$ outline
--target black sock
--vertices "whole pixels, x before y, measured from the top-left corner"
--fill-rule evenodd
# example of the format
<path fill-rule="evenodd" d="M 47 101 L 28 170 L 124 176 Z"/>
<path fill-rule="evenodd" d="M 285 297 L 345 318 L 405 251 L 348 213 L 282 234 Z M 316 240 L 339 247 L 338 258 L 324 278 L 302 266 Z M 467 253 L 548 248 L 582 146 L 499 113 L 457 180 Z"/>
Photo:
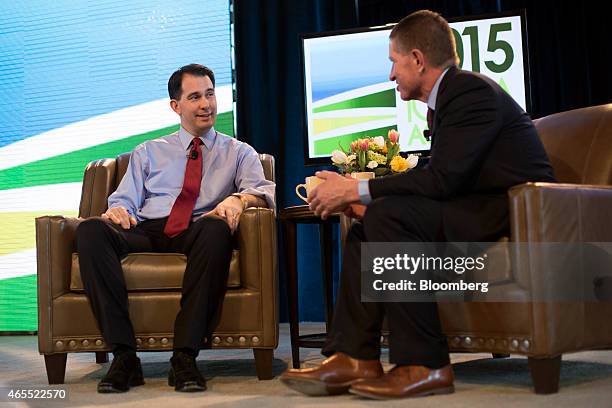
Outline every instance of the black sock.
<path fill-rule="evenodd" d="M 173 353 L 173 357 L 177 355 L 177 353 L 182 353 L 186 354 L 195 359 L 197 357 L 198 353 L 198 351 L 196 350 L 191 349 L 191 348 L 184 347 L 182 348 L 174 349 Z"/>
<path fill-rule="evenodd" d="M 131 353 L 135 354 L 136 350 L 130 346 L 122 344 L 113 344 L 112 351 L 114 358 L 115 358 L 122 354 L 127 353 Z"/>

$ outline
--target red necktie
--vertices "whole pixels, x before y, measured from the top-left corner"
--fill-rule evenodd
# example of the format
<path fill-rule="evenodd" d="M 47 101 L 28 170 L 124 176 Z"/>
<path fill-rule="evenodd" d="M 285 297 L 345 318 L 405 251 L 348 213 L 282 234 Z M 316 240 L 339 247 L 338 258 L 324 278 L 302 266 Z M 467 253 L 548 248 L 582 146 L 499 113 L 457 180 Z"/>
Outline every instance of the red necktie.
<path fill-rule="evenodd" d="M 174 237 L 178 235 L 188 227 L 196 201 L 198 197 L 200 189 L 202 176 L 202 154 L 200 146 L 202 142 L 200 138 L 193 138 L 192 143 L 187 162 L 182 190 L 174 203 L 163 232 L 169 237 Z"/>

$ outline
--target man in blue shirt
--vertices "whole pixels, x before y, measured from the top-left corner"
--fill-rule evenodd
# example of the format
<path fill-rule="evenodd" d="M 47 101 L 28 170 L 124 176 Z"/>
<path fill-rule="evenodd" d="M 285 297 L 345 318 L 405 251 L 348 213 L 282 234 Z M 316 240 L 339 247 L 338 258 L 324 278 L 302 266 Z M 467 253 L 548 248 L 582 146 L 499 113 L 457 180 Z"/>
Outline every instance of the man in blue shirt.
<path fill-rule="evenodd" d="M 249 145 L 215 131 L 214 126 L 217 115 L 214 74 L 208 67 L 191 63 L 173 73 L 168 83 L 171 108 L 180 116 L 181 129 L 176 133 L 142 143 L 133 150 L 126 173 L 117 189 L 108 199 L 108 209 L 103 215 L 82 221 L 77 230 L 77 245 L 82 278 L 87 295 L 105 340 L 112 348 L 114 359 L 109 371 L 98 385 L 98 393 L 125 392 L 132 386 L 144 384 L 140 361 L 136 354 L 135 334 L 128 314 L 128 297 L 120 261 L 129 252 L 178 252 L 187 255 L 187 265 L 183 280 L 181 308 L 175 320 L 173 353 L 168 382 L 178 391 L 205 391 L 205 382 L 194 362 L 204 338 L 212 332 L 212 321 L 224 297 L 232 250 L 231 237 L 244 210 L 253 206 L 274 208 L 274 183 L 265 179 L 262 166 L 255 150 Z"/>

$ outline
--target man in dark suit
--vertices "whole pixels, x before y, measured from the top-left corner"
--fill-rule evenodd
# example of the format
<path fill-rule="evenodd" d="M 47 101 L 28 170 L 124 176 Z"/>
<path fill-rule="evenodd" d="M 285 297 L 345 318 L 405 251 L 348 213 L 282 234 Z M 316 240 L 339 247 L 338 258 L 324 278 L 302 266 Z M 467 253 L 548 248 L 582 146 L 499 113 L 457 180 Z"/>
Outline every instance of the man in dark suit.
<path fill-rule="evenodd" d="M 530 118 L 502 88 L 485 76 L 459 69 L 453 34 L 445 19 L 432 11 L 419 11 L 406 17 L 395 26 L 390 35 L 389 57 L 392 62 L 390 80 L 395 81 L 402 100 L 419 100 L 428 103 L 432 144 L 430 161 L 426 166 L 399 175 L 362 181 L 349 179 L 332 172 L 318 172 L 318 176 L 327 180 L 315 189 L 310 198 L 310 208 L 323 218 L 339 210 L 351 215 L 351 204 L 367 204 L 365 215 L 348 233 L 335 315 L 323 354 L 329 357 L 317 368 L 286 371 L 281 378 L 285 384 L 307 394 L 333 394 L 347 391 L 370 398 L 397 398 L 454 392 L 453 377 L 446 338 L 442 331 L 436 302 L 374 303 L 361 302 L 360 247 L 361 242 L 405 242 L 494 241 L 509 231 L 507 190 L 514 185 L 530 181 L 554 181 L 552 169 Z M 381 324 L 385 315 L 389 321 L 389 361 L 397 365 L 385 375 L 379 362 Z"/>

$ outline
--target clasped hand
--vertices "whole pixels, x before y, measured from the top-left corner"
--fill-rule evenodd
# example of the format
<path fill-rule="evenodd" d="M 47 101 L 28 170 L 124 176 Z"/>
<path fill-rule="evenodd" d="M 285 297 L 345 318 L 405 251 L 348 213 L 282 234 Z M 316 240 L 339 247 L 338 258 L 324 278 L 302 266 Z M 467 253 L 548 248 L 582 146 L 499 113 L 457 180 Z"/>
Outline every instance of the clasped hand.
<path fill-rule="evenodd" d="M 358 186 L 357 188 L 358 181 L 349 176 L 343 177 L 336 173 L 331 171 L 318 171 L 315 176 L 325 180 L 310 192 L 308 199 L 310 209 L 318 216 L 325 220 L 331 214 L 337 212 L 346 210 L 351 203 L 355 203 L 359 201 Z"/>

